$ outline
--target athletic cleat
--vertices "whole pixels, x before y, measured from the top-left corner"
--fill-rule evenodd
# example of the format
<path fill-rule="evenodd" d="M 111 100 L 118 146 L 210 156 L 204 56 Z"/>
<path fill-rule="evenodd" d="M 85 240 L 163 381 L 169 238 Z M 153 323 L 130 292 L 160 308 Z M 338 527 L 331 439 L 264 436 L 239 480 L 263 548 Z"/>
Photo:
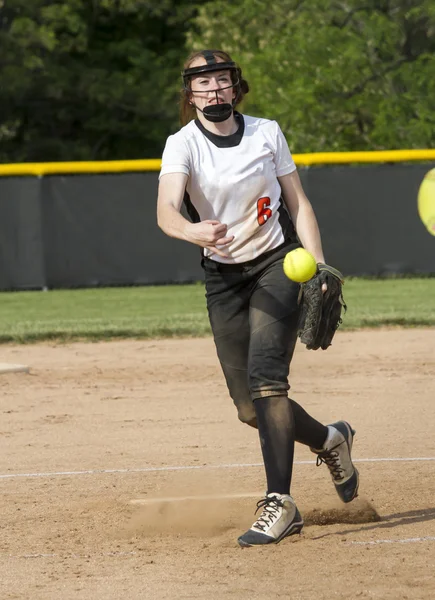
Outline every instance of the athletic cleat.
<path fill-rule="evenodd" d="M 256 514 L 261 507 L 263 509 L 261 515 L 248 531 L 238 538 L 238 542 L 241 547 L 248 547 L 273 543 L 279 543 L 283 538 L 301 532 L 303 525 L 303 520 L 294 502 L 293 498 L 289 495 L 283 495 L 276 493 L 268 493 L 266 497 L 258 502 Z"/>
<path fill-rule="evenodd" d="M 336 491 L 342 501 L 346 503 L 350 502 L 357 496 L 359 483 L 359 473 L 352 463 L 351 454 L 353 439 L 355 432 L 347 422 L 343 421 L 339 421 L 328 426 L 328 434 L 326 440 L 322 449 L 317 449 L 311 448 L 311 451 L 317 454 L 317 466 L 323 463 L 326 464 L 331 474 Z"/>

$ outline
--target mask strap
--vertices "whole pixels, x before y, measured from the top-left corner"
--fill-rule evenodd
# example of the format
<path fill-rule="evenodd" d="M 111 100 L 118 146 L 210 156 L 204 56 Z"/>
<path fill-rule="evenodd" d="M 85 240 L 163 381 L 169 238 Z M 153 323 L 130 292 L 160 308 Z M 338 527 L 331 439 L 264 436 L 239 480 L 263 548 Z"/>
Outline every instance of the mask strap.
<path fill-rule="evenodd" d="M 206 61 L 208 65 L 213 65 L 217 63 L 213 53 L 209 50 L 206 50 L 202 52 L 202 54 Z"/>

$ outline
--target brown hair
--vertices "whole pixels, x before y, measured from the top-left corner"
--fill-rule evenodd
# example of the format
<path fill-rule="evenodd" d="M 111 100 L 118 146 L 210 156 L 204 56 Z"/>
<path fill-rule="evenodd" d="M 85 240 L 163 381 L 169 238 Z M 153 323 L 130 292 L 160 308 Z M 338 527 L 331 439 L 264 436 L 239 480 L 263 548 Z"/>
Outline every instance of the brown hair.
<path fill-rule="evenodd" d="M 189 91 L 183 87 L 181 91 L 180 102 L 180 121 L 183 126 L 196 117 L 196 112 L 195 107 L 191 104 Z M 239 79 L 239 92 L 237 98 L 236 106 L 241 103 L 245 95 L 249 90 L 249 84 L 242 76 L 242 72 L 241 68 L 237 66 L 236 70 L 232 70 L 230 71 L 232 83 L 236 83 Z M 183 66 L 183 69 L 187 69 L 195 59 L 203 56 L 203 51 L 198 51 L 190 53 Z M 210 50 L 216 58 L 220 58 L 225 62 L 232 62 L 231 56 L 226 52 L 219 50 Z M 188 87 L 190 88 L 190 81 L 189 79 Z"/>

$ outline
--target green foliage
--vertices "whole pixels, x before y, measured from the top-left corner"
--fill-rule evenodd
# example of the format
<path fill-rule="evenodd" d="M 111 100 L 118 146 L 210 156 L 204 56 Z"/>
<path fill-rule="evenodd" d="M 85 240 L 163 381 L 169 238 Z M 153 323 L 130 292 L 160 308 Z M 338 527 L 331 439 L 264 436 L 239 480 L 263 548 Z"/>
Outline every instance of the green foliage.
<path fill-rule="evenodd" d="M 175 127 L 178 110 L 174 84 L 179 78 L 179 66 L 182 59 L 186 27 L 196 8 L 187 0 L 163 0 L 157 3 L 152 0 L 71 0 L 66 1 L 34 0 L 7 0 L 0 4 L 0 62 L 2 71 L 0 91 L 1 116 L 0 127 L 0 161 L 5 162 L 159 157 L 166 137 Z"/>
<path fill-rule="evenodd" d="M 246 98 L 244 109 L 248 113 L 277 119 L 288 138 L 293 151 L 300 152 L 433 147 L 435 140 L 435 3 L 431 0 L 348 0 L 344 2 L 329 0 L 276 0 L 272 9 L 268 0 L 241 0 L 235 3 L 218 0 L 200 9 L 195 31 L 190 32 L 189 44 L 199 47 L 221 47 L 228 50 L 240 63 L 253 91 Z"/>
<path fill-rule="evenodd" d="M 159 0 L 0 0 L 0 162 L 6 162 L 160 157 L 167 136 L 178 128 L 178 93 L 182 60 L 191 50 L 217 46 L 230 51 L 241 64 L 251 87 L 243 108 L 247 113 L 278 119 L 294 152 L 433 147 L 435 142 L 435 3 L 431 0 L 278 0 L 272 5 L 267 0 Z"/>

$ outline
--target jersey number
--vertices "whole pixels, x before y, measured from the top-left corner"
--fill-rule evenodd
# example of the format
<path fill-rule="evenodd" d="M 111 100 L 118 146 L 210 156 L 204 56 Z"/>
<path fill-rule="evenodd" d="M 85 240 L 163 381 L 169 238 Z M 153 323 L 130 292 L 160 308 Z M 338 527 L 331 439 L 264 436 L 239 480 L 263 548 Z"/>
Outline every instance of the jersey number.
<path fill-rule="evenodd" d="M 268 207 L 270 207 L 271 199 L 268 197 L 261 197 L 257 202 L 257 221 L 260 226 L 265 224 L 267 220 L 272 217 L 272 210 Z"/>

